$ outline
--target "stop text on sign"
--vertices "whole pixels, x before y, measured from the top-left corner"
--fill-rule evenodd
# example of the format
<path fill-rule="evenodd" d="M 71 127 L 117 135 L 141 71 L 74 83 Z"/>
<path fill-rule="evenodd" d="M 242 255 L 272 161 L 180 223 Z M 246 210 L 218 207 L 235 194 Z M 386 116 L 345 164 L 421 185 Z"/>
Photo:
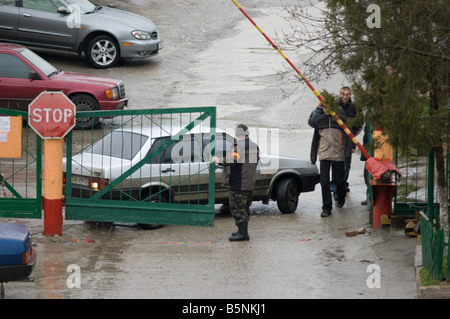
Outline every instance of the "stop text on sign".
<path fill-rule="evenodd" d="M 36 108 L 32 110 L 32 121 L 37 122 L 42 122 L 44 119 L 44 122 L 67 123 L 73 118 L 74 114 L 73 115 L 73 110 L 69 109 L 63 109 L 63 110 L 56 108 L 57 109 L 47 108 Z"/>

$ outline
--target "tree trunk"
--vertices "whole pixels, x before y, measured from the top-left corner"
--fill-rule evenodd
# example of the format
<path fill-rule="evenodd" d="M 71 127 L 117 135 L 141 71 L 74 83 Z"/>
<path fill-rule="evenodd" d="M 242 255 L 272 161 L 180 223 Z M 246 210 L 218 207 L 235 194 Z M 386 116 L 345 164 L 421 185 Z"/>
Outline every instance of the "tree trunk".
<path fill-rule="evenodd" d="M 439 221 L 441 228 L 444 229 L 445 241 L 448 242 L 449 230 L 448 202 L 448 196 L 446 187 L 445 176 L 445 166 L 444 149 L 442 145 L 435 147 L 435 153 L 436 165 L 439 199 L 439 217 L 440 215 Z"/>

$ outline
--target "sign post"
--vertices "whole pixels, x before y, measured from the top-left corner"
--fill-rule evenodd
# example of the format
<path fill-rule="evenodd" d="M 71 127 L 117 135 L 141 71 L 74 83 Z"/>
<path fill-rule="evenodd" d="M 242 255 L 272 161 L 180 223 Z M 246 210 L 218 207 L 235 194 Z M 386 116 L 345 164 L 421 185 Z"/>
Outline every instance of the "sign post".
<path fill-rule="evenodd" d="M 63 197 L 62 191 L 63 187 L 62 165 L 64 138 L 69 131 L 75 126 L 75 119 L 76 107 L 66 95 L 62 92 L 50 92 L 44 91 L 33 101 L 29 104 L 28 119 L 29 126 L 44 140 L 44 194 L 43 198 L 44 220 L 44 235 L 62 235 L 63 215 L 62 217 Z"/>

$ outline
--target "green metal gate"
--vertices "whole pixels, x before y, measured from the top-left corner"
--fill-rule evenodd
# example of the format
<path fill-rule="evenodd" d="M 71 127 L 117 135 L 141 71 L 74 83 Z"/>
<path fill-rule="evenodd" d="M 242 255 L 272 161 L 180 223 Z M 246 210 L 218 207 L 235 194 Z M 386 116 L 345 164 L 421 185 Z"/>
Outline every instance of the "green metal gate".
<path fill-rule="evenodd" d="M 65 220 L 80 220 L 184 225 L 213 226 L 214 218 L 214 199 L 215 167 L 208 158 L 214 154 L 215 144 L 216 107 L 141 110 L 78 112 L 77 120 L 94 116 L 102 119 L 94 129 L 75 130 L 67 135 L 67 156 L 63 164 L 65 172 Z"/>
<path fill-rule="evenodd" d="M 22 132 L 22 137 L 21 158 L 4 158 L 0 156 L 0 217 L 19 218 L 41 218 L 42 214 L 42 183 L 41 179 L 42 165 L 42 139 L 29 127 L 24 125 Z M 10 117 L 21 117 L 25 120 L 29 113 L 25 112 L 6 109 L 0 109 L 1 116 Z M 6 141 L 0 142 L 0 155 L 5 153 Z"/>

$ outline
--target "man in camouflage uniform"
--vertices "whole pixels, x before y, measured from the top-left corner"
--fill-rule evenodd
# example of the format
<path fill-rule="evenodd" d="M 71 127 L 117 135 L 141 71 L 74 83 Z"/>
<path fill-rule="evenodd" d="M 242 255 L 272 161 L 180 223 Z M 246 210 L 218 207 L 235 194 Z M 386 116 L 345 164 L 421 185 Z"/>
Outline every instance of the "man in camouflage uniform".
<path fill-rule="evenodd" d="M 249 139 L 249 131 L 247 125 L 241 124 L 236 127 L 236 140 L 233 149 L 228 152 L 227 157 L 222 160 L 223 167 L 222 184 L 230 189 L 230 196 L 229 201 L 231 213 L 235 220 L 238 231 L 233 233 L 229 240 L 232 241 L 244 241 L 249 240 L 248 227 L 250 212 L 249 208 L 252 202 L 252 191 L 254 190 L 256 181 L 256 167 L 259 161 L 259 146 Z M 219 163 L 220 161 L 216 156 L 212 162 Z"/>

